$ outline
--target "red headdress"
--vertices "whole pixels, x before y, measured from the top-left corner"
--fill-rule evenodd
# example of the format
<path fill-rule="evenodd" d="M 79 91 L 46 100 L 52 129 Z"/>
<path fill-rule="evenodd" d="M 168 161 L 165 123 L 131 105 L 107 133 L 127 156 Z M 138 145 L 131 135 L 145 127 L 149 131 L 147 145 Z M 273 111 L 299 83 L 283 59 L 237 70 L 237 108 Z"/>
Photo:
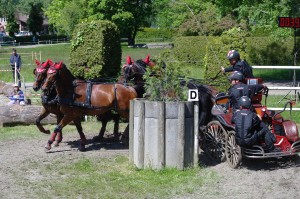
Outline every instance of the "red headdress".
<path fill-rule="evenodd" d="M 144 58 L 144 62 L 148 65 L 150 61 L 150 55 L 147 55 L 145 59 Z"/>
<path fill-rule="evenodd" d="M 133 62 L 130 56 L 127 56 L 126 61 L 127 66 L 128 65 L 132 65 L 133 63 Z"/>

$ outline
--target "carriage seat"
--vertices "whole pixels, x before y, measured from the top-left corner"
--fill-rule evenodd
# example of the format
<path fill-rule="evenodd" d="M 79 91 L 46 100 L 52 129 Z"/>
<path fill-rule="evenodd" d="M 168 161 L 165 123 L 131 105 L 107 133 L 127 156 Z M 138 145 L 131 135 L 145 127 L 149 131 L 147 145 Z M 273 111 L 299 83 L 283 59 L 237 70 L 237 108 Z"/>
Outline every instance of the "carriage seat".
<path fill-rule="evenodd" d="M 261 78 L 245 78 L 244 83 L 248 85 L 256 85 L 263 84 L 263 79 Z M 262 95 L 262 93 L 258 93 L 254 95 L 253 95 L 251 99 L 253 105 L 254 104 L 261 104 L 262 98 L 263 93 Z"/>

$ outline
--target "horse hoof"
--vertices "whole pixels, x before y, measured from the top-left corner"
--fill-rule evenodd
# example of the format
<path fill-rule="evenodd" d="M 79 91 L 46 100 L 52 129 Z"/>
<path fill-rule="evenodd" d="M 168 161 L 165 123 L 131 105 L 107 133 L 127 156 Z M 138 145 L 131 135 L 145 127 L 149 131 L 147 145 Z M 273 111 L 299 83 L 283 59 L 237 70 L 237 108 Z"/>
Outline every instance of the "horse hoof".
<path fill-rule="evenodd" d="M 99 142 L 104 140 L 104 138 L 99 136 L 95 136 L 91 139 L 94 141 Z"/>
<path fill-rule="evenodd" d="M 85 145 L 80 145 L 79 150 L 79 151 L 83 152 L 86 151 Z"/>
<path fill-rule="evenodd" d="M 59 142 L 57 141 L 55 141 L 53 145 L 54 147 L 58 147 L 59 146 Z"/>
<path fill-rule="evenodd" d="M 45 147 L 45 149 L 49 151 L 50 149 L 51 151 L 51 145 L 50 144 L 46 144 Z"/>
<path fill-rule="evenodd" d="M 46 134 L 50 134 L 50 130 L 46 130 L 42 133 Z"/>

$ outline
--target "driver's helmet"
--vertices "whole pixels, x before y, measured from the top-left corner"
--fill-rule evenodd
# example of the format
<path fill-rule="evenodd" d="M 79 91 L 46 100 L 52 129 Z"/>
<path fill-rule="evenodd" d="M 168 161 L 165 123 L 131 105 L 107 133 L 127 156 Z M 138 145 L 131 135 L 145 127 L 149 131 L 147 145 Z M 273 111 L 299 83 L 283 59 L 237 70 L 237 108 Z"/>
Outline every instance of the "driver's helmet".
<path fill-rule="evenodd" d="M 250 108 L 252 104 L 251 103 L 251 99 L 250 98 L 246 96 L 242 96 L 239 100 L 238 103 L 240 107 L 241 105 L 241 107 L 250 109 Z"/>
<path fill-rule="evenodd" d="M 240 59 L 240 53 L 239 55 L 238 51 L 234 50 L 230 50 L 229 52 L 228 50 L 227 57 L 228 60 L 233 59 Z"/>
<path fill-rule="evenodd" d="M 229 79 L 232 80 L 240 80 L 240 81 L 244 79 L 244 77 L 242 73 L 238 71 L 234 71 L 230 76 Z"/>

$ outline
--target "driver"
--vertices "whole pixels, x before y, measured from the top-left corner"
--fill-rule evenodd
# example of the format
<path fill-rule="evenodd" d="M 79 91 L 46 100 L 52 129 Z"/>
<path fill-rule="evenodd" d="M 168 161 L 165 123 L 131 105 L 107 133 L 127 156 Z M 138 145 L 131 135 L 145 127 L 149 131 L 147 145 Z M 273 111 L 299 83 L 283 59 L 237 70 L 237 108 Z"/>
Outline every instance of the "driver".
<path fill-rule="evenodd" d="M 251 78 L 255 77 L 253 75 L 252 68 L 245 60 L 241 60 L 240 58 L 240 54 L 235 50 L 230 50 L 227 54 L 227 58 L 229 61 L 231 66 L 230 66 L 226 68 L 225 69 L 222 65 L 221 68 L 222 72 L 226 72 L 239 71 L 243 74 L 245 78 Z"/>
<path fill-rule="evenodd" d="M 236 136 L 235 134 L 237 144 L 242 147 L 250 147 L 255 144 L 260 140 L 264 140 L 265 145 L 264 150 L 265 148 L 265 152 L 280 152 L 280 149 L 276 148 L 275 149 L 274 143 L 276 142 L 276 138 L 274 134 L 271 133 L 267 127 L 259 118 L 254 112 L 250 110 L 252 105 L 251 102 L 250 98 L 246 96 L 244 96 L 239 99 L 239 103 L 240 109 L 234 113 L 233 122 L 235 124 L 235 128 Z"/>

